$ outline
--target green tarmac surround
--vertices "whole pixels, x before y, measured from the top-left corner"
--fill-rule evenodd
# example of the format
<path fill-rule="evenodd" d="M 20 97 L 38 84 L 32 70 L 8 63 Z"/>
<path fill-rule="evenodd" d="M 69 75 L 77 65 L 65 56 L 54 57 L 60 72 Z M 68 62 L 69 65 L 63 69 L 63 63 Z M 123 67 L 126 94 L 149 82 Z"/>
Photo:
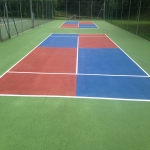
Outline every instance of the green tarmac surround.
<path fill-rule="evenodd" d="M 0 150 L 139 150 L 149 150 L 150 148 L 150 102 L 117 101 L 107 100 L 82 99 L 60 98 L 10 97 L 6 97 L 0 96 Z M 0 43 L 0 76 L 35 47 L 51 33 L 86 33 L 88 34 L 105 33 L 141 66 L 146 72 L 150 74 L 150 42 L 143 39 L 115 26 L 103 21 L 94 21 L 95 24 L 99 26 L 99 29 L 60 29 L 59 27 L 64 21 L 55 20 L 53 21 L 15 37 L 10 40 Z"/>

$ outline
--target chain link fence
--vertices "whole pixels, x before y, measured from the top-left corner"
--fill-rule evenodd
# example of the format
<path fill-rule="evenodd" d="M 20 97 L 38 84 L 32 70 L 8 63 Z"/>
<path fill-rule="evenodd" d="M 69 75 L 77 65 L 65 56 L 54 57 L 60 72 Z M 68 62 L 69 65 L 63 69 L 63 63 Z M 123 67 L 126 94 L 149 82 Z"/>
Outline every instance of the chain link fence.
<path fill-rule="evenodd" d="M 38 26 L 47 22 L 53 19 L 83 19 L 87 20 L 88 19 L 102 19 L 108 22 L 126 30 L 132 33 L 142 37 L 150 41 L 150 0 L 59 0 L 55 1 L 55 6 L 54 4 L 54 0 L 1 0 L 0 3 L 0 41 L 2 41 L 12 37 L 18 34 Z"/>
<path fill-rule="evenodd" d="M 105 0 L 105 15 L 106 21 L 117 26 L 126 30 L 141 37 L 146 39 L 150 41 L 150 1 L 144 0 Z"/>
<path fill-rule="evenodd" d="M 0 41 L 3 41 L 28 30 L 48 22 L 49 21 L 53 19 L 54 9 L 54 4 L 53 0 L 1 0 L 0 3 Z"/>
<path fill-rule="evenodd" d="M 103 18 L 103 8 L 104 0 L 92 0 L 94 1 L 88 0 L 62 0 L 58 3 L 56 4 L 55 13 L 55 19 L 65 19 L 63 20 L 70 19 L 99 19 Z"/>

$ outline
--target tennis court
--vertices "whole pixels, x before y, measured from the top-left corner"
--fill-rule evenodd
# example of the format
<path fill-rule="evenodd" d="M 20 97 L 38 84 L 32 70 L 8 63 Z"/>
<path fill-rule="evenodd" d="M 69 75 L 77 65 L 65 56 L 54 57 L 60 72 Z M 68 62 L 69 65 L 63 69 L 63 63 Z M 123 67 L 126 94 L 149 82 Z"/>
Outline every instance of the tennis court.
<path fill-rule="evenodd" d="M 2 95 L 6 94 L 13 95 L 56 96 L 71 96 L 93 98 L 117 99 L 138 100 L 150 100 L 150 76 L 120 48 L 105 34 L 51 34 L 39 45 L 24 58 L 20 61 L 3 75 L 0 80 L 1 87 L 0 90 L 0 94 Z"/>
<path fill-rule="evenodd" d="M 66 21 L 59 27 L 62 28 L 83 28 L 81 29 L 86 28 L 97 28 L 99 27 L 95 24 L 94 23 L 93 21 Z"/>
<path fill-rule="evenodd" d="M 58 28 L 65 22 L 62 20 L 55 20 L 50 22 L 4 42 L 0 43 L 0 130 L 1 134 L 0 141 L 0 149 L 10 150 L 23 149 L 42 150 L 40 149 L 67 150 L 65 149 L 74 150 L 98 150 L 100 149 L 113 150 L 130 150 L 137 149 L 148 150 L 150 146 L 149 142 L 150 112 L 150 71 L 149 52 L 150 42 L 143 39 L 104 21 L 93 21 L 98 27 L 98 29 Z"/>

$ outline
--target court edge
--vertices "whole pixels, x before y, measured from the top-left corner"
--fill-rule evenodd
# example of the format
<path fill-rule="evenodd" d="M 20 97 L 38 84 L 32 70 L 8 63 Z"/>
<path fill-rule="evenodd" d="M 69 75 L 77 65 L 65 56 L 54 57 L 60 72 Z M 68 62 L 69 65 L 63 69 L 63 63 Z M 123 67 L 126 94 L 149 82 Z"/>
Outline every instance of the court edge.
<path fill-rule="evenodd" d="M 99 28 L 92 20 L 91 22 L 98 28 L 79 28 L 79 21 L 78 24 L 78 28 L 74 28 L 73 29 L 99 29 Z M 58 28 L 61 28 L 61 26 L 66 22 L 68 21 L 65 21 L 65 22 L 61 24 Z M 63 28 L 61 29 L 67 29 L 67 28 Z M 69 28 L 68 29 L 71 29 L 72 29 L 72 28 Z"/>
<path fill-rule="evenodd" d="M 25 58 L 39 46 L 39 45 L 52 35 L 52 33 L 43 40 L 42 41 L 42 42 L 41 42 L 35 47 L 30 51 L 22 58 L 11 67 L 5 72 L 0 76 L 1 79 L 6 73 L 7 73 L 15 66 Z"/>
<path fill-rule="evenodd" d="M 42 42 L 41 42 L 34 48 L 22 58 L 10 68 L 0 76 L 1 79 L 6 73 L 7 73 L 16 65 L 26 57 L 39 46 L 39 45 L 53 34 L 54 34 L 56 33 L 52 33 L 43 40 L 42 41 Z M 149 78 L 150 76 L 139 64 L 138 64 L 125 52 L 124 51 L 124 50 L 117 45 L 107 34 L 104 34 L 104 35 L 112 41 L 123 53 L 137 65 Z M 78 42 L 77 44 L 77 51 L 78 49 Z M 76 75 L 77 73 L 77 67 L 76 69 Z M 75 34 L 73 33 L 68 33 L 71 34 Z M 100 33 L 98 34 L 102 34 L 103 33 Z M 60 34 L 58 33 L 57 33 L 55 34 Z M 61 34 L 63 34 L 62 32 Z M 78 32 L 77 34 L 79 34 Z"/>
<path fill-rule="evenodd" d="M 88 99 L 95 99 L 104 100 L 102 99 L 107 100 L 113 100 L 128 101 L 145 101 L 150 102 L 150 100 L 146 99 L 129 99 L 117 98 L 113 98 L 97 97 L 86 97 L 70 96 L 57 96 L 53 95 L 55 96 L 51 95 L 52 96 L 44 95 L 21 95 L 5 94 L 0 94 L 0 96 L 6 96 L 13 97 L 11 96 L 16 97 L 14 96 L 19 97 L 46 97 L 53 98 L 51 97 L 60 98 L 80 98 L 85 99 L 83 98 Z M 21 59 L 16 63 L 9 69 L 3 74 L 0 76 L 1 79 L 6 73 L 7 73 L 16 65 L 26 57 L 33 51 L 44 41 L 49 37 L 53 34 L 52 33 L 47 37 L 39 44 L 27 54 Z M 123 51 L 135 64 L 145 72 L 148 76 L 149 78 L 150 76 L 146 71 L 145 71 L 131 58 L 112 40 L 105 34 L 109 39 Z"/>
<path fill-rule="evenodd" d="M 133 63 L 135 63 L 147 76 L 150 77 L 150 76 L 141 66 L 128 55 L 123 49 L 119 46 L 108 36 L 106 35 L 108 34 L 105 34 L 107 38 L 108 38 L 121 50 L 127 57 L 133 61 Z"/>
<path fill-rule="evenodd" d="M 84 97 L 80 96 L 64 96 L 50 95 L 19 95 L 15 94 L 17 95 L 13 94 L 0 94 L 1 98 L 2 96 L 5 97 L 24 97 L 28 98 L 26 97 L 33 98 L 64 98 L 71 99 L 69 98 L 74 99 L 82 99 L 97 100 L 104 100 L 119 101 L 125 101 L 140 102 L 150 102 L 150 99 L 130 99 L 118 98 L 114 98 L 100 97 L 86 97 L 82 96 Z"/>

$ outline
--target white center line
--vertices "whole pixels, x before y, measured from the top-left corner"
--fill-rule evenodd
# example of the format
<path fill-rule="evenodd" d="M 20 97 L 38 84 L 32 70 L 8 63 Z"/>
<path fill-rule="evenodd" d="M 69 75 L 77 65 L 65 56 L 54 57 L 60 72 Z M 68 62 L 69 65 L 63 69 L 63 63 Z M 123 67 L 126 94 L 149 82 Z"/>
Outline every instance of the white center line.
<path fill-rule="evenodd" d="M 77 50 L 76 63 L 76 74 L 78 74 L 78 56 L 79 44 L 79 35 L 78 37 L 77 46 Z"/>

